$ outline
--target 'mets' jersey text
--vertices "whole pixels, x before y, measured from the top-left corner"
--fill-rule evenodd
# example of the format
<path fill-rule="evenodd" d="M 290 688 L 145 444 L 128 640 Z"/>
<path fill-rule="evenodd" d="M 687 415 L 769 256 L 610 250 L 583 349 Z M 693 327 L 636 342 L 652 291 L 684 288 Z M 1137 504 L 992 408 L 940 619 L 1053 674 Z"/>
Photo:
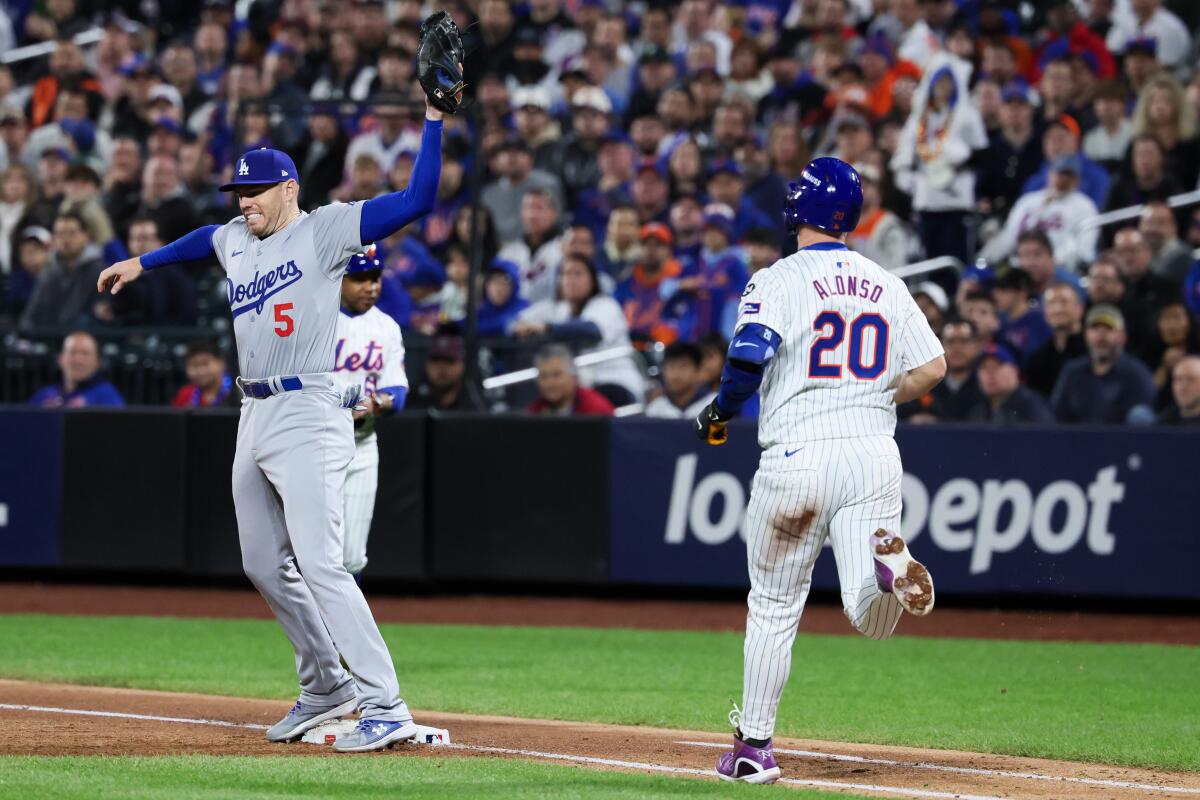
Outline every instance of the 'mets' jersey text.
<path fill-rule="evenodd" d="M 756 322 L 774 330 L 783 339 L 777 354 L 768 364 L 760 390 L 762 405 L 758 439 L 763 448 L 815 440 L 894 434 L 896 419 L 894 392 L 903 374 L 942 355 L 942 345 L 902 281 L 861 255 L 832 242 L 803 249 L 754 274 L 742 298 L 737 327 Z"/>
<path fill-rule="evenodd" d="M 335 354 L 334 370 L 349 382 L 362 385 L 364 393 L 374 393 L 380 389 L 392 387 L 409 387 L 404 365 L 405 353 L 400 328 L 393 318 L 374 307 L 364 313 L 354 316 L 341 312 Z"/>
<path fill-rule="evenodd" d="M 350 257 L 361 250 L 360 233 L 361 203 L 336 203 L 304 214 L 276 233 L 262 240 L 252 234 L 241 216 L 220 227 L 213 235 L 213 248 L 225 272 L 241 375 L 249 380 L 277 376 L 333 372 L 340 302 L 341 278 Z"/>

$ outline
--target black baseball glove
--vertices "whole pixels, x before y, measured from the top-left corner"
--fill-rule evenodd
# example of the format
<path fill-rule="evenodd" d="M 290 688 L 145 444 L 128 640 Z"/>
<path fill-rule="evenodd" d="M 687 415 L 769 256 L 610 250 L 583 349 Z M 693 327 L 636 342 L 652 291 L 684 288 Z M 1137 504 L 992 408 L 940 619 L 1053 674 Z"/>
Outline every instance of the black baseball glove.
<path fill-rule="evenodd" d="M 727 423 L 733 416 L 722 411 L 717 405 L 715 399 L 704 408 L 696 418 L 696 435 L 703 441 L 711 445 L 722 445 L 726 443 L 728 435 Z"/>
<path fill-rule="evenodd" d="M 446 11 L 440 11 L 424 20 L 421 24 L 417 74 L 419 83 L 434 107 L 448 114 L 454 114 L 461 105 L 464 86 L 461 64 L 464 58 L 464 49 L 460 33 L 454 21 Z"/>

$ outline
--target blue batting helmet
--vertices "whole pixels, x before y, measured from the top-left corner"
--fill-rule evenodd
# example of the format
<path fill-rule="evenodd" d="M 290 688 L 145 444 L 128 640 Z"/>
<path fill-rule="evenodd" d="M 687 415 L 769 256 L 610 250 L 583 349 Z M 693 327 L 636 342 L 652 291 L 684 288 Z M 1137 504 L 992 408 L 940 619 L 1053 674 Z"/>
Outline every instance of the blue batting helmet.
<path fill-rule="evenodd" d="M 852 166 L 836 158 L 822 157 L 811 161 L 801 173 L 799 181 L 790 183 L 784 207 L 784 218 L 792 232 L 802 225 L 808 225 L 836 235 L 853 231 L 858 223 L 863 202 L 861 179 Z"/>
<path fill-rule="evenodd" d="M 351 274 L 374 270 L 381 270 L 382 266 L 380 261 L 377 256 L 376 248 L 373 243 L 363 253 L 359 253 L 353 256 L 348 263 L 346 270 L 346 274 Z"/>

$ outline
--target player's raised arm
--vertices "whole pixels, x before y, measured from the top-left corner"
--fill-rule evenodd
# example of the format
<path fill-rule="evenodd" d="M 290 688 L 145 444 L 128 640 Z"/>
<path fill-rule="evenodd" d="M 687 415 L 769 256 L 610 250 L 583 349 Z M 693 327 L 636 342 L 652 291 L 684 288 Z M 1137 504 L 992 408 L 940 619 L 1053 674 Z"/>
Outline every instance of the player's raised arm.
<path fill-rule="evenodd" d="M 125 285 L 138 279 L 144 271 L 171 264 L 208 258 L 214 254 L 213 243 L 213 236 L 220 226 L 210 225 L 195 230 L 173 242 L 143 255 L 118 262 L 103 270 L 98 279 L 97 289 L 100 294 L 110 290 L 113 295 L 118 294 Z"/>

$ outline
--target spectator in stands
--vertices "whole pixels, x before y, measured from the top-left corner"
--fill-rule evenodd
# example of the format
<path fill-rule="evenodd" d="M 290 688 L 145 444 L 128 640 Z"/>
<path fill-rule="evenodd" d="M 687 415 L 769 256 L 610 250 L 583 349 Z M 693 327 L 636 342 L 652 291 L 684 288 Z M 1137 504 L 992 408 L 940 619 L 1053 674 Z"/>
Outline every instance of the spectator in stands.
<path fill-rule="evenodd" d="M 711 202 L 728 206 L 734 213 L 731 235 L 733 241 L 737 241 L 750 229 L 756 227 L 768 227 L 772 225 L 772 220 L 756 208 L 749 197 L 745 195 L 745 182 L 736 163 L 729 159 L 721 159 L 710 165 L 709 176 L 706 185 L 708 198 Z"/>
<path fill-rule="evenodd" d="M 1080 223 L 1098 213 L 1097 207 L 1079 188 L 1081 164 L 1079 155 L 1060 156 L 1052 166 L 1050 182 L 1046 188 L 1035 190 L 1022 195 L 1013 206 L 1001 232 L 982 249 L 980 257 L 992 262 L 1006 259 L 1016 247 L 1019 233 L 1036 228 L 1045 231 L 1052 245 L 1054 261 L 1069 268 L 1082 261 L 1086 262 L 1094 257 L 1098 228 L 1080 229 Z"/>
<path fill-rule="evenodd" d="M 600 177 L 597 161 L 598 150 L 609 126 L 609 118 L 612 111 L 611 99 L 598 87 L 588 86 L 578 90 L 571 99 L 572 131 L 560 141 L 556 158 L 556 174 L 560 176 L 568 200 L 573 204 L 581 191 L 598 183 Z"/>
<path fill-rule="evenodd" d="M 667 170 L 662 162 L 654 158 L 645 158 L 638 165 L 630 191 L 632 203 L 638 214 L 639 225 L 654 222 L 666 223 L 669 218 L 669 182 Z"/>
<path fill-rule="evenodd" d="M 198 65 L 195 51 L 182 42 L 176 42 L 167 46 L 160 59 L 160 64 L 163 78 L 176 89 L 182 99 L 184 119 L 188 118 L 209 100 L 209 96 L 198 84 Z M 308 181 L 308 173 L 302 172 L 305 176 Z"/>
<path fill-rule="evenodd" d="M 179 168 L 176 160 L 162 156 L 149 158 L 143 170 L 141 203 L 136 216 L 148 216 L 155 220 L 165 241 L 174 241 L 196 228 L 196 216 L 179 175 Z"/>
<path fill-rule="evenodd" d="M 1180 359 L 1174 368 L 1172 384 L 1173 404 L 1158 415 L 1158 424 L 1169 425 L 1194 426 L 1200 425 L 1200 356 L 1189 355 Z"/>
<path fill-rule="evenodd" d="M 985 342 L 972 322 L 966 319 L 952 317 L 940 329 L 947 365 L 946 378 L 925 396 L 899 406 L 897 410 L 900 418 L 912 422 L 961 421 L 966 420 L 969 411 L 983 398 L 975 372 L 976 364 Z"/>
<path fill-rule="evenodd" d="M 1056 263 L 1052 243 L 1046 232 L 1040 228 L 1031 228 L 1020 233 L 1016 239 L 1016 259 L 1019 266 L 1029 274 L 1033 282 L 1032 296 L 1039 296 L 1051 282 L 1058 281 L 1065 282 L 1080 289 L 1081 283 L 1077 275 Z"/>
<path fill-rule="evenodd" d="M 423 409 L 439 411 L 482 411 L 483 408 L 465 382 L 465 346 L 461 335 L 455 327 L 441 326 L 432 338 L 422 377 L 408 397 L 406 407 L 412 409 Z"/>
<path fill-rule="evenodd" d="M 548 337 L 561 341 L 588 345 L 580 348 L 580 355 L 630 347 L 629 329 L 621 306 L 612 298 L 602 292 L 599 277 L 593 262 L 583 255 L 565 256 L 558 273 L 556 298 L 543 300 L 521 312 L 512 330 L 519 337 Z M 589 368 L 585 378 L 617 407 L 641 401 L 645 386 L 636 355 L 606 361 Z"/>
<path fill-rule="evenodd" d="M 675 341 L 680 335 L 675 321 L 665 318 L 666 304 L 661 292 L 663 281 L 682 276 L 682 266 L 671 255 L 673 236 L 669 228 L 661 223 L 650 223 L 642 226 L 639 234 L 641 257 L 630 277 L 618 285 L 614 298 L 622 305 L 631 337 L 637 347 L 644 348 L 655 342 L 665 345 Z"/>
<path fill-rule="evenodd" d="M 482 296 L 478 312 L 477 331 L 480 336 L 491 337 L 508 335 L 521 312 L 529 307 L 529 301 L 520 296 L 520 268 L 513 262 L 495 258 L 484 270 Z"/>
<path fill-rule="evenodd" d="M 672 419 L 693 419 L 715 396 L 715 391 L 703 383 L 701 368 L 702 356 L 700 348 L 693 344 L 676 342 L 667 347 L 663 355 L 662 370 L 663 393 L 648 403 L 645 409 L 645 416 Z"/>
<path fill-rule="evenodd" d="M 1038 88 L 1042 102 L 1041 117 L 1048 122 L 1059 119 L 1063 115 L 1068 115 L 1084 129 L 1091 128 L 1095 121 L 1091 116 L 1091 109 L 1084 105 L 1088 98 L 1082 94 L 1074 78 L 1070 57 L 1056 55 L 1041 65 L 1042 73 Z"/>
<path fill-rule="evenodd" d="M 0 107 L 0 162 L 7 166 L 23 162 L 28 167 L 32 167 L 28 157 L 23 154 L 28 139 L 29 131 L 28 122 L 20 109 L 12 105 L 5 104 Z"/>
<path fill-rule="evenodd" d="M 1152 254 L 1150 269 L 1152 273 L 1169 281 L 1177 286 L 1182 283 L 1193 263 L 1192 250 L 1179 239 L 1175 217 L 1169 206 L 1160 201 L 1154 201 L 1144 206 L 1139 223 L 1139 229 Z"/>
<path fill-rule="evenodd" d="M 60 208 L 64 195 L 64 186 L 66 173 L 69 166 L 70 155 L 65 148 L 52 148 L 43 152 L 37 162 L 37 180 L 40 190 L 40 198 L 32 213 L 36 221 L 51 225 Z"/>
<path fill-rule="evenodd" d="M 233 390 L 233 379 L 227 372 L 225 356 L 214 340 L 198 339 L 188 342 L 185 360 L 185 366 L 188 382 L 177 393 L 170 403 L 173 408 L 212 408 L 221 406 L 235 408 L 240 406 L 240 394 Z"/>
<path fill-rule="evenodd" d="M 1132 121 L 1132 131 L 1135 136 L 1146 134 L 1155 137 L 1162 147 L 1166 162 L 1166 171 L 1175 176 L 1184 187 L 1194 187 L 1200 170 L 1200 127 L 1196 108 L 1185 93 L 1181 84 L 1170 75 L 1163 74 L 1152 79 L 1139 93 Z"/>
<path fill-rule="evenodd" d="M 299 200 L 302 209 L 309 210 L 330 203 L 331 193 L 341 182 L 349 144 L 346 136 L 339 122 L 335 106 L 321 104 L 315 106 L 307 124 L 306 131 L 292 149 L 293 160 L 304 179 Z"/>
<path fill-rule="evenodd" d="M 1085 318 L 1085 333 L 1088 355 L 1068 362 L 1064 365 L 1052 394 L 1051 403 L 1058 421 L 1070 423 L 1115 424 L 1142 422 L 1152 419 L 1155 389 L 1151 373 L 1143 363 L 1123 351 L 1126 339 L 1124 317 L 1116 306 L 1101 304 L 1090 309 Z"/>
<path fill-rule="evenodd" d="M 554 296 L 556 270 L 562 259 L 562 245 L 559 208 L 555 205 L 553 191 L 545 188 L 532 188 L 525 193 L 521 201 L 520 214 L 522 237 L 502 247 L 499 254 L 500 258 L 516 263 L 521 270 L 521 290 L 524 297 L 532 302 L 550 298 Z"/>
<path fill-rule="evenodd" d="M 367 99 L 370 86 L 377 73 L 377 68 L 365 65 L 358 38 L 350 29 L 337 29 L 330 33 L 328 59 L 320 75 L 311 87 L 310 96 L 313 100 L 322 101 L 326 100 L 363 102 Z"/>
<path fill-rule="evenodd" d="M 1121 269 L 1115 255 L 1107 253 L 1098 257 L 1092 264 L 1088 272 L 1087 300 L 1088 306 L 1104 303 L 1119 306 L 1123 306 L 1126 289 L 1121 276 Z"/>
<path fill-rule="evenodd" d="M 704 220 L 704 212 L 699 195 L 681 195 L 672 203 L 669 216 L 671 229 L 674 236 L 673 254 L 680 261 L 685 273 L 694 272 L 700 262 L 703 248 Z"/>
<path fill-rule="evenodd" d="M 129 257 L 124 244 L 118 237 L 111 221 L 102 204 L 100 195 L 101 179 L 94 170 L 84 164 L 74 164 L 68 168 L 64 181 L 64 198 L 60 207 L 60 211 L 72 211 L 78 213 L 88 225 L 90 238 L 102 247 L 102 258 L 107 265 Z"/>
<path fill-rule="evenodd" d="M 777 232 L 768 228 L 756 228 L 750 230 L 743 239 L 742 244 L 746 251 L 748 260 L 748 271 L 750 276 L 762 269 L 768 268 L 781 258 L 780 238 Z"/>
<path fill-rule="evenodd" d="M 393 94 L 385 94 L 372 98 L 370 110 L 378 125 L 356 136 L 349 144 L 346 152 L 344 169 L 349 172 L 360 155 L 370 155 L 383 170 L 389 169 L 403 151 L 416 151 L 419 144 L 418 135 L 407 130 L 409 116 L 406 111 L 407 101 L 403 97 Z"/>
<path fill-rule="evenodd" d="M 54 223 L 53 238 L 54 249 L 50 263 L 39 276 L 31 297 L 21 317 L 20 327 L 24 330 L 46 327 L 72 326 L 92 322 L 91 309 L 96 298 L 96 287 L 99 275 L 105 266 L 100 257 L 100 249 L 91 240 L 85 220 L 79 214 L 68 212 L 57 217 Z"/>
<path fill-rule="evenodd" d="M 1146 348 L 1146 362 L 1154 372 L 1154 383 L 1158 390 L 1157 408 L 1164 408 L 1171 403 L 1171 380 L 1174 368 L 1184 356 L 1200 354 L 1200 331 L 1195 320 L 1181 300 L 1167 304 L 1160 309 L 1156 319 L 1157 337 Z"/>
<path fill-rule="evenodd" d="M 528 406 L 527 411 L 532 414 L 562 416 L 585 415 L 612 416 L 614 409 L 613 404 L 596 390 L 580 386 L 577 372 L 570 349 L 564 345 L 552 344 L 545 347 L 535 356 L 535 363 L 538 373 L 537 382 L 538 398 Z"/>
<path fill-rule="evenodd" d="M 1026 271 L 1017 266 L 1006 270 L 999 275 L 994 285 L 992 294 L 1003 323 L 998 337 L 1009 344 L 1019 356 L 1021 363 L 1027 363 L 1030 355 L 1050 338 L 1052 331 L 1037 300 L 1031 296 L 1032 280 Z"/>
<path fill-rule="evenodd" d="M 100 375 L 101 366 L 98 345 L 94 337 L 85 331 L 74 331 L 65 337 L 58 361 L 62 376 L 61 382 L 40 389 L 29 399 L 29 405 L 50 408 L 69 408 L 111 406 L 123 406 L 124 402 L 118 390 Z"/>
<path fill-rule="evenodd" d="M 700 381 L 702 386 L 710 388 L 714 392 L 719 391 L 722 372 L 728 348 L 728 341 L 716 331 L 704 336 L 696 343 L 701 355 L 700 372 Z"/>
<path fill-rule="evenodd" d="M 561 134 L 559 123 L 550 116 L 551 97 L 548 91 L 542 87 L 532 86 L 520 86 L 513 92 L 511 101 L 515 123 L 516 133 L 525 144 L 533 158 L 536 168 L 546 171 L 551 171 L 555 165 L 554 159 Z"/>
<path fill-rule="evenodd" d="M 506 136 L 492 154 L 489 168 L 498 177 L 484 187 L 481 196 L 481 203 L 486 207 L 495 223 L 498 239 L 505 244 L 520 240 L 522 236 L 521 210 L 523 197 L 532 190 L 544 190 L 550 192 L 554 208 L 564 208 L 561 182 L 556 175 L 534 167 L 534 159 L 524 140 L 517 133 Z"/>
<path fill-rule="evenodd" d="M 8 276 L 14 269 L 13 247 L 17 232 L 27 226 L 29 222 L 28 216 L 34 207 L 37 195 L 37 188 L 32 172 L 21 163 L 13 163 L 0 174 L 0 275 Z"/>
<path fill-rule="evenodd" d="M 881 173 L 873 164 L 859 163 L 854 166 L 862 181 L 863 203 L 859 224 L 847 238 L 847 245 L 887 269 L 894 269 L 906 265 L 912 248 L 910 231 L 897 215 L 882 206 Z"/>
<path fill-rule="evenodd" d="M 1098 123 L 1085 134 L 1083 140 L 1083 151 L 1086 156 L 1102 166 L 1112 174 L 1119 170 L 1123 162 L 1133 135 L 1133 125 L 1127 115 L 1128 93 L 1124 85 L 1115 80 L 1105 80 L 1098 85 L 1093 100 L 1093 110 Z"/>
<path fill-rule="evenodd" d="M 1046 397 L 1050 396 L 1064 364 L 1087 354 L 1087 348 L 1082 330 L 1083 304 L 1076 289 L 1066 283 L 1053 283 L 1045 291 L 1042 298 L 1044 318 L 1051 331 L 1051 337 L 1029 355 L 1026 372 L 1026 385 Z M 1112 273 L 1112 280 L 1120 283 L 1114 266 L 1107 264 Z"/>
<path fill-rule="evenodd" d="M 1138 228 L 1128 227 L 1119 230 L 1115 236 L 1113 252 L 1125 286 L 1124 299 L 1121 307 L 1126 319 L 1130 351 L 1141 355 L 1155 336 L 1155 321 L 1158 309 L 1180 297 L 1180 287 L 1150 271 L 1152 252 L 1149 244 Z"/>
<path fill-rule="evenodd" d="M 1069 115 L 1064 114 L 1047 122 L 1042 137 L 1042 150 L 1044 159 L 1038 171 L 1026 181 L 1022 188 L 1024 194 L 1047 188 L 1050 184 L 1053 172 L 1064 157 L 1075 157 L 1078 168 L 1078 190 L 1087 196 L 1098 208 L 1104 204 L 1110 190 L 1112 179 L 1107 170 L 1080 153 L 1081 143 L 1081 130 L 1077 121 Z"/>
<path fill-rule="evenodd" d="M 107 172 L 104 176 L 103 195 L 103 202 L 117 230 L 124 231 L 129 221 L 135 214 L 141 202 L 141 191 L 143 166 L 140 143 L 131 137 L 123 136 L 114 140 L 111 162 Z"/>
<path fill-rule="evenodd" d="M 963 318 L 971 322 L 975 329 L 980 340 L 985 343 L 991 341 L 1000 332 L 1001 324 L 995 302 L 990 291 L 986 290 L 975 290 L 967 294 L 960 304 L 959 311 Z"/>
<path fill-rule="evenodd" d="M 1054 415 L 1043 397 L 1020 383 L 1020 369 L 1017 355 L 1003 342 L 988 344 L 980 354 L 976 372 L 982 398 L 968 412 L 966 420 L 1004 425 L 1025 423 L 1052 424 L 1055 420 Z"/>
<path fill-rule="evenodd" d="M 704 168 L 700 146 L 692 136 L 686 136 L 669 151 L 667 163 L 672 197 L 694 196 L 703 193 L 703 178 Z"/>
<path fill-rule="evenodd" d="M 1130 146 L 1129 171 L 1122 174 L 1112 184 L 1105 206 L 1105 210 L 1119 209 L 1155 200 L 1164 200 L 1183 191 L 1179 178 L 1167 171 L 1164 150 L 1159 140 L 1149 133 L 1134 136 Z"/>
<path fill-rule="evenodd" d="M 14 317 L 19 315 L 28 303 L 39 278 L 50 262 L 51 254 L 52 235 L 50 231 L 40 226 L 27 226 L 14 238 L 16 245 L 13 269 L 6 282 L 3 304 Z"/>
<path fill-rule="evenodd" d="M 966 263 L 974 253 L 975 172 L 967 166 L 974 152 L 988 146 L 981 116 L 970 102 L 966 82 L 966 64 L 956 60 L 939 60 L 931 64 L 905 126 L 890 165 L 899 186 L 912 194 L 914 210 L 919 214 L 919 234 L 927 257 L 952 256 Z M 921 55 L 921 63 L 927 61 L 934 49 L 927 49 Z M 900 55 L 907 58 L 903 44 Z M 899 0 L 906 5 L 915 0 Z"/>
<path fill-rule="evenodd" d="M 93 96 L 98 96 L 100 88 L 98 81 L 87 69 L 85 55 L 70 35 L 57 37 L 53 34 L 45 38 L 56 38 L 55 47 L 48 55 L 48 73 L 37 79 L 33 86 L 27 110 L 31 128 L 37 128 L 49 122 L 53 114 L 59 91 L 63 85 L 72 84 L 79 86 Z M 72 24 L 87 24 L 81 19 L 75 19 Z"/>
<path fill-rule="evenodd" d="M 613 209 L 609 216 L 599 262 L 606 273 L 619 283 L 630 276 L 641 254 L 639 235 L 639 219 L 637 210 L 631 205 L 619 205 Z"/>
<path fill-rule="evenodd" d="M 925 281 L 914 286 L 911 290 L 912 297 L 926 318 L 932 330 L 940 330 L 944 324 L 945 316 L 949 310 L 949 299 L 944 289 L 934 281 Z"/>
<path fill-rule="evenodd" d="M 749 279 L 742 248 L 733 247 L 733 212 L 728 206 L 714 203 L 706 207 L 703 219 L 702 248 L 696 269 L 680 278 L 664 282 L 661 290 L 678 321 L 681 338 L 692 343 L 711 331 L 718 331 L 728 338 L 732 337 L 738 313 L 738 301 Z"/>
<path fill-rule="evenodd" d="M 185 269 L 151 271 L 135 284 L 116 296 L 106 295 L 96 301 L 94 312 L 101 321 L 126 326 L 148 325 L 188 327 L 197 323 L 196 287 L 193 272 Z M 148 217 L 137 217 L 130 221 L 127 245 L 130 256 L 140 256 L 165 245 L 155 220 Z"/>
<path fill-rule="evenodd" d="M 1106 37 L 1107 48 L 1116 55 L 1127 52 L 1131 42 L 1139 40 L 1152 40 L 1157 46 L 1157 55 L 1159 62 L 1168 67 L 1180 67 L 1191 52 L 1191 37 L 1186 27 L 1174 13 L 1162 7 L 1162 0 L 1134 0 L 1129 4 L 1129 13 L 1114 13 L 1112 26 Z"/>

